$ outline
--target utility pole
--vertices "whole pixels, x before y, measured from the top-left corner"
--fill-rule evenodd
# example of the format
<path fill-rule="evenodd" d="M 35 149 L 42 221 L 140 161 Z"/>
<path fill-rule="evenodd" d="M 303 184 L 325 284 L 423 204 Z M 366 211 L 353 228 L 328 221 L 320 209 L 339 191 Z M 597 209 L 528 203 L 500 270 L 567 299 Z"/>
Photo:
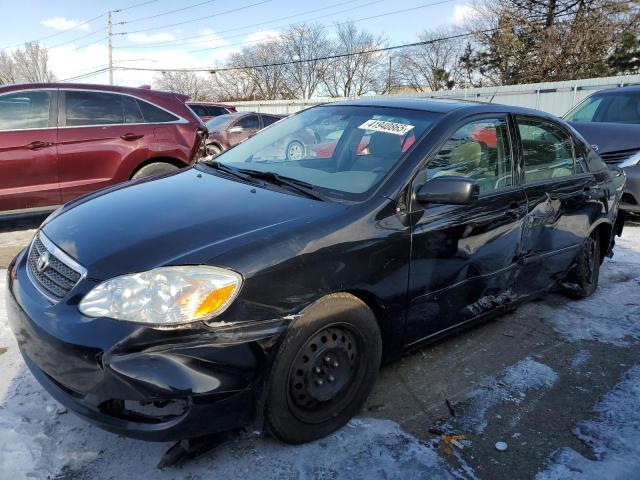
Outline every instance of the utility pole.
<path fill-rule="evenodd" d="M 388 78 L 388 82 L 387 93 L 390 94 L 391 92 L 391 88 L 392 68 L 392 57 L 393 56 L 389 55 L 389 59 Z"/>
<path fill-rule="evenodd" d="M 113 86 L 113 72 L 112 49 L 112 13 L 110 10 L 108 13 L 108 62 L 109 84 Z"/>

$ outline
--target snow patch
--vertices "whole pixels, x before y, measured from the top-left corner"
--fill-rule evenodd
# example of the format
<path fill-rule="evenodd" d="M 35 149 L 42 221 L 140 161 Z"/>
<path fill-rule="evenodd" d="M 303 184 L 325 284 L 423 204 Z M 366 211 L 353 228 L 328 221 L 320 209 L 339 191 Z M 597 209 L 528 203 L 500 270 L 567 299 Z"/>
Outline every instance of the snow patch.
<path fill-rule="evenodd" d="M 516 364 L 507 368 L 502 378 L 498 380 L 493 378 L 487 379 L 482 387 L 471 392 L 468 401 L 470 409 L 465 415 L 461 423 L 466 429 L 471 430 L 478 434 L 482 433 L 487 426 L 486 412 L 492 407 L 501 403 L 507 403 L 520 404 L 529 390 L 545 390 L 551 388 L 558 379 L 558 374 L 548 366 L 527 357 Z"/>
<path fill-rule="evenodd" d="M 625 347 L 631 341 L 640 341 L 640 243 L 633 240 L 616 247 L 614 259 L 606 259 L 601 268 L 599 286 L 596 294 L 586 299 L 568 302 L 562 306 L 561 311 L 547 303 L 539 303 L 539 313 L 549 319 L 554 329 L 564 338 L 569 341 L 596 341 Z"/>
<path fill-rule="evenodd" d="M 640 388 L 640 364 L 631 368 L 624 376 L 623 380 L 610 392 L 605 395 L 593 408 L 597 418 L 581 422 L 574 430 L 574 434 L 593 450 L 596 460 L 590 460 L 570 448 L 563 448 L 554 454 L 545 470 L 538 473 L 535 480 L 597 480 L 637 478 L 640 467 Z"/>

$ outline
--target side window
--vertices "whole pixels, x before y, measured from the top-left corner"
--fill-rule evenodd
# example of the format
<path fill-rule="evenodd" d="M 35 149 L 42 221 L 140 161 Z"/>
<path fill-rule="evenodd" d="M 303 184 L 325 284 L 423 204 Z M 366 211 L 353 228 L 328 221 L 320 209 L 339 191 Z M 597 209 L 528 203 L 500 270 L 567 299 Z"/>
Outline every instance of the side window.
<path fill-rule="evenodd" d="M 123 96 L 124 105 L 125 123 L 131 124 L 132 123 L 144 123 L 144 119 L 141 112 L 137 102 L 134 98 Z"/>
<path fill-rule="evenodd" d="M 209 116 L 209 112 L 205 106 L 203 105 L 199 105 L 191 104 L 189 106 L 194 113 L 200 117 L 204 117 Z"/>
<path fill-rule="evenodd" d="M 530 183 L 573 175 L 574 163 L 571 137 L 557 125 L 540 120 L 521 117 L 517 117 L 517 121 L 523 149 L 524 169 L 524 183 Z"/>
<path fill-rule="evenodd" d="M 143 118 L 146 123 L 160 123 L 173 122 L 179 120 L 176 116 L 162 109 L 150 104 L 147 102 L 138 99 L 137 102 L 142 113 Z"/>
<path fill-rule="evenodd" d="M 512 155 L 507 122 L 505 118 L 478 120 L 465 125 L 456 131 L 443 147 L 428 164 L 427 179 L 437 178 L 443 176 L 463 176 L 476 180 L 480 187 L 480 194 L 492 192 L 512 185 Z"/>
<path fill-rule="evenodd" d="M 223 115 L 228 113 L 227 110 L 221 107 L 213 106 L 208 106 L 207 108 L 210 116 L 214 117 L 217 116 Z"/>
<path fill-rule="evenodd" d="M 0 96 L 0 130 L 9 130 L 32 129 L 44 128 L 48 127 L 50 102 L 51 95 L 49 91 L 35 91 L 31 91 L 12 93 Z"/>
<path fill-rule="evenodd" d="M 257 130 L 259 127 L 258 115 L 251 115 L 240 119 L 235 125 L 243 128 L 247 130 Z"/>
<path fill-rule="evenodd" d="M 122 124 L 124 123 L 124 105 L 122 96 L 115 94 L 98 92 L 82 91 L 65 91 L 66 117 L 66 126 L 72 126 Z"/>
<path fill-rule="evenodd" d="M 263 115 L 262 118 L 264 127 L 268 126 L 280 120 L 280 118 L 278 117 L 271 116 L 267 115 Z"/>

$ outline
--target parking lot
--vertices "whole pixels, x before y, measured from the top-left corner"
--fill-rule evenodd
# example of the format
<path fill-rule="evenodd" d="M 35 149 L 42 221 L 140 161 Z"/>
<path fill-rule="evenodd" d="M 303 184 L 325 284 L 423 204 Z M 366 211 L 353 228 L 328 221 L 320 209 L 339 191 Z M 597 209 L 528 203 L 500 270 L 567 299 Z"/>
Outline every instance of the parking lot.
<path fill-rule="evenodd" d="M 60 406 L 41 388 L 26 369 L 8 327 L 3 301 L 0 305 L 0 460 L 4 478 L 149 478 L 193 478 L 480 478 L 485 479 L 554 478 L 635 478 L 640 461 L 640 312 L 640 222 L 628 222 L 612 259 L 605 259 L 596 295 L 578 302 L 554 293 L 515 312 L 422 349 L 384 368 L 366 405 L 358 417 L 332 436 L 304 446 L 286 446 L 252 431 L 241 432 L 227 444 L 181 467 L 153 471 L 169 444 L 146 443 L 113 435 L 85 423 Z M 0 228 L 0 285 L 4 294 L 6 267 L 11 257 L 29 241 L 38 222 L 4 223 Z M 499 451 L 495 442 L 504 442 L 507 450 Z"/>

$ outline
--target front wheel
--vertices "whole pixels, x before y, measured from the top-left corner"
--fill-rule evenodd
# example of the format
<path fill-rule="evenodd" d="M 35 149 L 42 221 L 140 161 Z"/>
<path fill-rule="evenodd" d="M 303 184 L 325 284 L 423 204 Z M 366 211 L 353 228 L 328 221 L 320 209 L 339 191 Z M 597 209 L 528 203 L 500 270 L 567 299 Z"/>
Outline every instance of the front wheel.
<path fill-rule="evenodd" d="M 597 232 L 593 232 L 586 240 L 577 256 L 573 270 L 565 283 L 568 293 L 575 298 L 585 298 L 591 296 L 597 289 L 599 277 L 599 272 L 601 261 L 600 239 Z"/>
<path fill-rule="evenodd" d="M 265 407 L 266 428 L 273 436 L 287 443 L 297 444 L 312 441 L 330 434 L 341 427 L 360 410 L 372 387 L 378 372 L 381 356 L 381 336 L 375 317 L 366 304 L 350 294 L 338 293 L 323 298 L 312 305 L 291 325 L 276 355 L 267 388 Z"/>

